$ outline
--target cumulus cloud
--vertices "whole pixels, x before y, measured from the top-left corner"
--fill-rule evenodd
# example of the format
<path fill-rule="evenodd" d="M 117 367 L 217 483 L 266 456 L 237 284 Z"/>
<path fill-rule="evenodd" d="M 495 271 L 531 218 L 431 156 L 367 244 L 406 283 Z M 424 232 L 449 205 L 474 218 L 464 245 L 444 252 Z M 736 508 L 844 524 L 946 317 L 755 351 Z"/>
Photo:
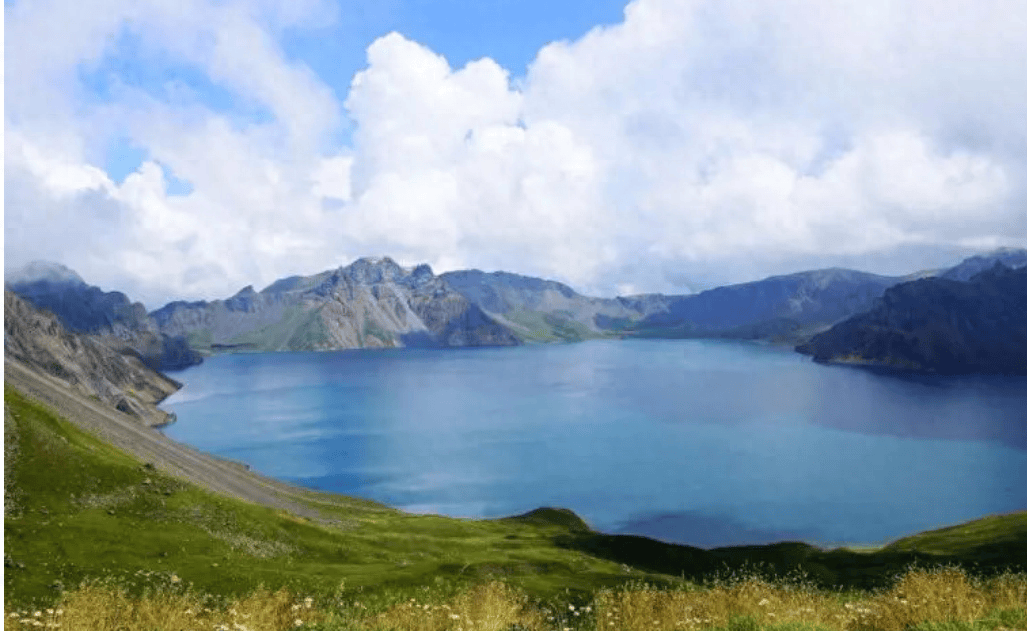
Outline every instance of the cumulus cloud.
<path fill-rule="evenodd" d="M 85 11 L 69 0 L 16 4 L 6 17 L 16 40 L 8 47 L 6 263 L 58 255 L 88 279 L 138 290 L 143 297 L 220 296 L 291 273 L 312 273 L 362 255 L 389 254 L 407 263 L 508 270 L 557 278 L 591 292 L 678 291 L 817 266 L 860 263 L 876 271 L 903 272 L 948 262 L 958 251 L 1027 243 L 1027 56 L 1027 7 L 1017 0 L 1000 0 L 985 7 L 963 0 L 869 0 L 858 5 L 791 1 L 636 0 L 627 6 L 623 22 L 541 49 L 525 76 L 517 78 L 488 58 L 454 69 L 443 56 L 395 32 L 369 45 L 366 66 L 342 95 L 281 49 L 281 33 L 329 20 L 337 8 L 320 2 L 286 3 L 257 0 L 130 3 L 110 0 Z M 128 53 L 139 62 L 190 68 L 233 97 L 227 109 L 207 102 L 188 84 L 171 78 L 156 91 L 113 76 L 108 94 L 99 99 L 79 82 L 82 73 Z M 123 135 L 148 153 L 144 165 L 118 185 L 98 167 L 102 146 Z M 346 121 L 354 126 L 351 145 L 335 145 L 336 132 Z M 188 194 L 169 191 L 171 173 L 191 185 Z"/>

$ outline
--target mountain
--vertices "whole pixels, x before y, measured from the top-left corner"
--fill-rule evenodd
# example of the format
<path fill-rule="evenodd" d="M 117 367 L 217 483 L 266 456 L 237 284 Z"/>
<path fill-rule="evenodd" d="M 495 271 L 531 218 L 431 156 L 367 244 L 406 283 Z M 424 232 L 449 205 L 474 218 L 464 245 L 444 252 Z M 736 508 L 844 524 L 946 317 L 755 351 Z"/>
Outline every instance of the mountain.
<path fill-rule="evenodd" d="M 1007 267 L 1014 269 L 1027 266 L 1027 249 L 1001 248 L 984 254 L 973 256 L 966 259 L 959 264 L 940 273 L 940 277 L 952 280 L 967 281 L 980 272 L 993 268 L 996 263 L 1000 263 Z"/>
<path fill-rule="evenodd" d="M 425 264 L 407 270 L 386 257 L 380 259 L 362 258 L 350 265 L 308 277 L 296 276 L 279 280 L 257 293 L 251 285 L 226 300 L 171 303 L 151 314 L 160 331 L 166 335 L 186 337 L 193 348 L 209 350 L 317 350 L 374 347 L 448 347 L 517 345 L 519 341 L 512 331 L 452 288 Z"/>
<path fill-rule="evenodd" d="M 639 319 L 622 325 L 625 333 L 647 337 L 708 337 L 785 340 L 799 338 L 871 307 L 875 298 L 901 279 L 845 269 L 827 269 L 772 277 L 758 281 L 721 287 L 688 296 L 659 296 L 655 297 L 643 296 L 621 300 L 630 305 L 648 298 L 652 303 L 645 309 L 651 312 Z"/>
<path fill-rule="evenodd" d="M 634 304 L 627 300 L 596 298 L 581 295 L 565 284 L 501 271 L 488 273 L 477 270 L 446 272 L 439 277 L 469 300 L 506 325 L 523 341 L 547 342 L 554 341 L 575 341 L 607 335 L 615 329 L 610 323 L 635 321 L 648 311 L 640 304 Z"/>
<path fill-rule="evenodd" d="M 815 361 L 885 366 L 946 374 L 971 373 L 1004 373 L 1027 374 L 1027 266 L 1014 270 L 997 261 L 991 269 L 978 273 L 966 282 L 942 277 L 928 278 L 900 284 L 889 289 L 870 311 L 853 317 L 812 338 L 795 350 L 813 356 Z"/>
<path fill-rule="evenodd" d="M 162 335 L 142 304 L 131 300 L 121 292 L 106 292 L 97 287 L 89 285 L 77 274 L 65 266 L 55 263 L 36 261 L 18 270 L 6 279 L 6 287 L 40 309 L 49 311 L 58 317 L 66 328 L 74 332 L 91 334 L 118 352 L 132 352 L 138 354 L 144 363 L 155 370 L 169 370 L 182 368 L 199 363 L 203 357 L 190 349 L 184 338 Z"/>
<path fill-rule="evenodd" d="M 5 291 L 4 338 L 5 365 L 8 371 L 12 362 L 38 374 L 47 375 L 60 381 L 83 394 L 90 395 L 149 425 L 162 425 L 174 420 L 168 414 L 156 408 L 156 404 L 178 389 L 179 384 L 148 367 L 135 355 L 119 353 L 92 337 L 69 332 L 55 315 L 37 308 L 10 291 Z"/>

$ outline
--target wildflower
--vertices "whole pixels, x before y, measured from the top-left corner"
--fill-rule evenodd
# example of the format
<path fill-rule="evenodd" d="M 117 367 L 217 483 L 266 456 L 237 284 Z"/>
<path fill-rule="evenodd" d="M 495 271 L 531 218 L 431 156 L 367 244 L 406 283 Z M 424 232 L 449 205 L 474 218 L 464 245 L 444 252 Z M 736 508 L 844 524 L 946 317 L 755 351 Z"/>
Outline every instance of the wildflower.
<path fill-rule="evenodd" d="M 308 596 L 304 599 L 303 604 L 306 609 L 310 609 L 312 606 L 313 602 L 313 598 Z"/>
<path fill-rule="evenodd" d="M 449 617 L 453 620 L 457 620 L 461 617 L 457 614 L 450 614 Z"/>
<path fill-rule="evenodd" d="M 179 578 L 177 574 L 172 574 L 170 578 L 170 582 L 174 584 L 180 583 L 181 581 L 180 576 Z"/>
<path fill-rule="evenodd" d="M 294 620 L 294 627 L 300 627 L 304 624 L 302 620 L 298 618 Z"/>
<path fill-rule="evenodd" d="M 758 602 L 758 606 L 766 606 L 769 604 L 769 600 L 765 598 L 763 598 Z"/>

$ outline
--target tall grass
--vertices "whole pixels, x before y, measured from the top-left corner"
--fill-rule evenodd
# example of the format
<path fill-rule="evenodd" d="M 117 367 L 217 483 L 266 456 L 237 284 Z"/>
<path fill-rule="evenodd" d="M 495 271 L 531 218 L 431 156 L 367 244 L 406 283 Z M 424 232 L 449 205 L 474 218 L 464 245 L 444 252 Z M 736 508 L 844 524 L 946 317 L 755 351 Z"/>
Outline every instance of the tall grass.
<path fill-rule="evenodd" d="M 890 588 L 875 592 L 832 592 L 798 581 L 768 581 L 755 576 L 716 581 L 710 585 L 663 589 L 640 584 L 601 592 L 589 603 L 533 602 L 522 592 L 502 582 L 490 582 L 444 596 L 427 588 L 415 596 L 364 602 L 358 593 L 341 592 L 320 602 L 279 591 L 259 589 L 241 598 L 226 601 L 200 595 L 172 580 L 135 598 L 116 584 L 93 582 L 69 592 L 51 609 L 32 611 L 5 611 L 5 629 L 44 628 L 89 631 L 284 631 L 302 628 L 335 631 L 657 631 L 712 629 L 734 631 L 814 631 L 824 629 L 844 631 L 998 631 L 1027 628 L 1027 574 L 1005 574 L 987 579 L 972 578 L 960 569 L 912 570 L 898 577 Z"/>

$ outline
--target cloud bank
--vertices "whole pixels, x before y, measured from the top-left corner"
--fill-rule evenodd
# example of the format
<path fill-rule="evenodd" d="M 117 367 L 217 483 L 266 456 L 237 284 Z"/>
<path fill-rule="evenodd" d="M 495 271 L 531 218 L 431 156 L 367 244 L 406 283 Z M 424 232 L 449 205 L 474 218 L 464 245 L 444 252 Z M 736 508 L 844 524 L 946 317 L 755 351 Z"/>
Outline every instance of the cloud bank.
<path fill-rule="evenodd" d="M 283 52 L 282 37 L 331 19 L 341 8 L 324 2 L 111 0 L 84 8 L 80 2 L 53 0 L 8 6 L 5 131 L 5 266 L 43 257 L 61 260 L 97 284 L 121 288 L 152 303 L 175 297 L 218 297 L 289 274 L 312 273 L 364 255 L 388 254 L 405 263 L 428 262 L 439 270 L 469 267 L 502 269 L 564 280 L 587 292 L 681 291 L 809 267 L 846 264 L 889 273 L 950 262 L 962 252 L 1002 245 L 1027 246 L 1027 55 L 1027 5 L 1017 0 L 997 0 L 986 5 L 960 0 L 869 0 L 856 6 L 796 0 L 636 0 L 626 7 L 623 22 L 539 49 L 525 76 L 515 78 L 488 57 L 454 69 L 444 57 L 396 32 L 384 35 L 367 47 L 367 66 L 341 91 Z M 120 139 L 145 152 L 145 161 L 120 183 L 103 170 L 105 152 Z"/>

